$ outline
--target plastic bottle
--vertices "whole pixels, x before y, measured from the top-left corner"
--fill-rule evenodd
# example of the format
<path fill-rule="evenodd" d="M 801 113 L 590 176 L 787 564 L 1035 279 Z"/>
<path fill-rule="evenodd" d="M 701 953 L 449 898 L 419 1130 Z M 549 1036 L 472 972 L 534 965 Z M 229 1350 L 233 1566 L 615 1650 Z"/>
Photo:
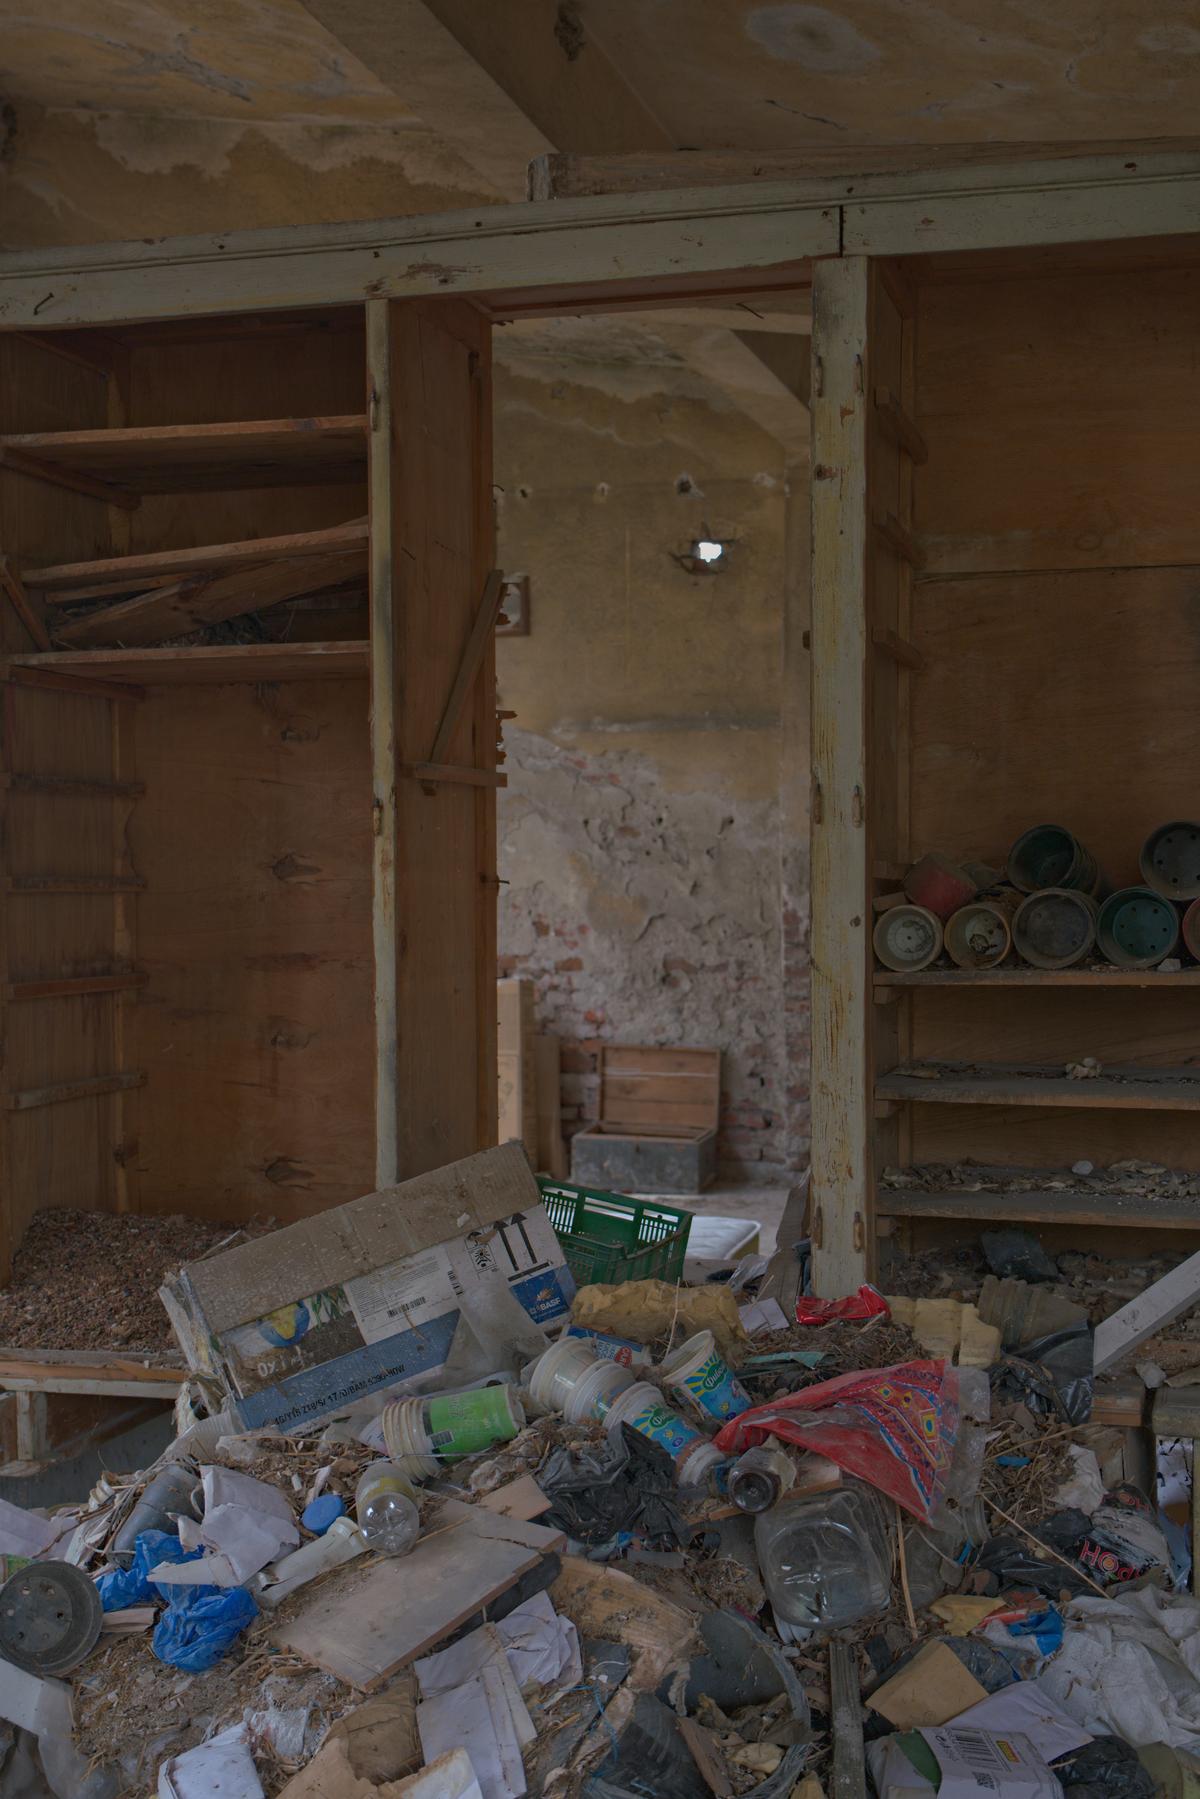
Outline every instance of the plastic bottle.
<path fill-rule="evenodd" d="M 775 1505 L 794 1482 L 795 1466 L 790 1456 L 778 1447 L 764 1445 L 744 1452 L 734 1464 L 728 1476 L 727 1488 L 729 1500 L 743 1512 L 753 1514 L 765 1512 Z"/>
<path fill-rule="evenodd" d="M 756 1517 L 755 1546 L 764 1581 L 777 1621 L 797 1628 L 830 1630 L 850 1626 L 884 1608 L 890 1595 L 891 1558 L 888 1514 L 876 1492 L 864 1483 L 849 1481 L 832 1492 L 786 1500 Z"/>
<path fill-rule="evenodd" d="M 356 1489 L 355 1510 L 358 1527 L 369 1550 L 391 1556 L 403 1556 L 413 1547 L 419 1532 L 419 1514 L 413 1487 L 400 1467 L 392 1461 L 381 1460 L 370 1464 L 360 1478 Z"/>

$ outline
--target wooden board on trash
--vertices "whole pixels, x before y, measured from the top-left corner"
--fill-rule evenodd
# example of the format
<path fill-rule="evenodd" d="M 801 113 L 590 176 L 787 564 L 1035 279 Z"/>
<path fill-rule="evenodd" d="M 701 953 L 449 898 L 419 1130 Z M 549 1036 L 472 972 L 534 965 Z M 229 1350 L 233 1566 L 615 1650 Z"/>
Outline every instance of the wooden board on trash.
<path fill-rule="evenodd" d="M 479 1502 L 482 1507 L 508 1518 L 532 1520 L 549 1510 L 552 1502 L 544 1493 L 532 1475 L 524 1475 L 483 1496 Z"/>
<path fill-rule="evenodd" d="M 565 1532 L 536 1524 L 512 1514 L 450 1498 L 438 1507 L 432 1518 L 432 1528 L 453 1525 L 486 1540 L 508 1542 L 544 1554 L 559 1552 L 567 1546 Z"/>
<path fill-rule="evenodd" d="M 372 1692 L 393 1674 L 432 1647 L 509 1587 L 540 1560 L 540 1551 L 457 1526 L 424 1539 L 405 1557 L 385 1560 L 336 1583 L 275 1632 L 276 1643 L 361 1691 Z"/>

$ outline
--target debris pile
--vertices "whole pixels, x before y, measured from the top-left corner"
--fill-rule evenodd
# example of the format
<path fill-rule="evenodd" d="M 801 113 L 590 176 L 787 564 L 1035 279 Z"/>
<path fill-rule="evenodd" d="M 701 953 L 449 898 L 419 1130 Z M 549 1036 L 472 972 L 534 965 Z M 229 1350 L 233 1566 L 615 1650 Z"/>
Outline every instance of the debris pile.
<path fill-rule="evenodd" d="M 1090 1421 L 1095 1388 L 1089 1313 L 1029 1337 L 1046 1319 L 1015 1290 L 1038 1285 L 1037 1244 L 997 1231 L 978 1269 L 953 1263 L 949 1292 L 930 1263 L 925 1293 L 779 1301 L 775 1266 L 751 1257 L 697 1288 L 651 1279 L 578 1290 L 519 1147 L 511 1145 L 173 1270 L 163 1295 L 191 1369 L 176 1440 L 150 1469 L 103 1478 L 86 1501 L 44 1513 L 0 1503 L 0 1551 L 10 1559 L 0 1614 L 0 1717 L 9 1722 L 0 1789 L 108 1799 L 236 1794 L 245 1799 L 625 1799 L 819 1799 L 828 1791 L 904 1799 L 923 1793 L 1148 1797 L 1200 1766 L 1200 1604 L 1189 1595 L 1187 1535 L 1140 1482 L 1125 1434 Z M 35 1768 L 43 1788 L 3 1785 Z"/>

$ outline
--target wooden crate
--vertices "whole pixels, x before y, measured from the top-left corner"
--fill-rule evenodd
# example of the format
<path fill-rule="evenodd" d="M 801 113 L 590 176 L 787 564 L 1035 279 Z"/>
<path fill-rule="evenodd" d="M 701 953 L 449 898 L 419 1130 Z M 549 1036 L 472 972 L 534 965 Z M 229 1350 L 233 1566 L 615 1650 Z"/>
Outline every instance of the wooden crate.
<path fill-rule="evenodd" d="M 696 1193 L 710 1185 L 716 1176 L 716 1138 L 720 1098 L 720 1051 L 716 1049 L 604 1046 L 599 1051 L 600 1095 L 598 1120 L 571 1139 L 571 1179 L 579 1184 L 632 1193 Z"/>

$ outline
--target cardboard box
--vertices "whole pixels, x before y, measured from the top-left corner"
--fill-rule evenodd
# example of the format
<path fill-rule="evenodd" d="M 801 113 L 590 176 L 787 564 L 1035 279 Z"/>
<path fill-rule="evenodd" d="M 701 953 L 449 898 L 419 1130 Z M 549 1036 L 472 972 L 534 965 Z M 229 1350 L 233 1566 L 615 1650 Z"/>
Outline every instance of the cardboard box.
<path fill-rule="evenodd" d="M 183 1268 L 160 1292 L 191 1369 L 218 1378 L 245 1429 L 273 1423 L 286 1430 L 306 1425 L 385 1387 L 404 1392 L 469 1381 L 496 1366 L 501 1352 L 510 1362 L 514 1343 L 533 1355 L 568 1316 L 575 1286 L 522 1148 L 514 1142 L 367 1196 Z"/>

